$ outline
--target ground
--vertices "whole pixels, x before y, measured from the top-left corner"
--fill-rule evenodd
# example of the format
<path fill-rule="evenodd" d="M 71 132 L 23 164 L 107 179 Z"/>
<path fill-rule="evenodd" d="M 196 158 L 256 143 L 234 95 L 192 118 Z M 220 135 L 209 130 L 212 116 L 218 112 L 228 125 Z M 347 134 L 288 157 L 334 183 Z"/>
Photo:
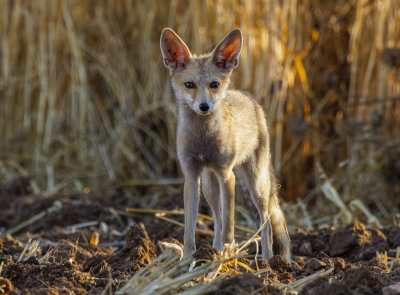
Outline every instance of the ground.
<path fill-rule="evenodd" d="M 178 244 L 182 241 L 183 229 L 179 226 L 158 218 L 151 214 L 134 214 L 124 212 L 127 207 L 141 208 L 140 202 L 133 196 L 118 189 L 107 196 L 93 193 L 71 194 L 58 194 L 46 197 L 32 195 L 28 179 L 20 178 L 0 186 L 0 294 L 100 294 L 105 290 L 116 292 L 125 284 L 131 276 L 151 262 L 160 254 L 159 241 L 170 241 Z M 394 257 L 396 249 L 400 246 L 400 225 L 391 225 L 381 231 L 358 223 L 340 227 L 326 227 L 314 230 L 298 230 L 291 234 L 294 261 L 291 265 L 281 256 L 274 256 L 268 261 L 241 258 L 236 265 L 235 275 L 229 276 L 213 289 L 212 294 L 283 294 L 279 286 L 296 282 L 321 270 L 334 269 L 328 276 L 316 279 L 303 288 L 299 294 L 393 294 L 383 289 L 400 281 L 400 267 L 389 268 L 382 253 Z M 209 235 L 197 234 L 198 250 L 195 254 L 195 259 L 211 260 L 215 251 L 210 245 L 211 239 Z M 155 201 L 153 208 L 169 210 L 183 207 L 180 194 Z M 38 245 L 31 243 L 31 248 L 23 252 L 29 239 L 39 241 Z M 251 273 L 263 269 L 267 271 L 257 277 Z M 14 227 L 30 220 L 26 226 L 19 229 Z M 182 216 L 174 216 L 174 220 L 182 222 Z M 255 254 L 255 247 L 250 247 L 249 252 Z M 29 219 L 39 214 L 37 219 Z"/>

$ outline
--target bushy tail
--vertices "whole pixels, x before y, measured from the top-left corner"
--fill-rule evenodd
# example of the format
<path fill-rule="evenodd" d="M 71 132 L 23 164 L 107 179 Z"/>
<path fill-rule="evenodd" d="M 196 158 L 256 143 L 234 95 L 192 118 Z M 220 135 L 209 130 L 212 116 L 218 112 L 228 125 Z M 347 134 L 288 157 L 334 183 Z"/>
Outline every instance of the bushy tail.
<path fill-rule="evenodd" d="M 291 262 L 291 252 L 290 239 L 286 225 L 285 217 L 281 208 L 279 204 L 278 195 L 278 189 L 274 178 L 271 172 L 272 180 L 272 191 L 271 198 L 269 204 L 269 212 L 271 220 L 272 229 L 273 235 L 273 246 L 274 252 L 282 256 Z"/>
<path fill-rule="evenodd" d="M 283 213 L 279 205 L 279 202 L 275 196 L 271 201 L 275 204 L 270 212 L 271 223 L 272 227 L 273 235 L 273 245 L 275 252 L 287 259 L 291 263 L 291 255 L 290 238 L 287 230 L 285 218 Z"/>

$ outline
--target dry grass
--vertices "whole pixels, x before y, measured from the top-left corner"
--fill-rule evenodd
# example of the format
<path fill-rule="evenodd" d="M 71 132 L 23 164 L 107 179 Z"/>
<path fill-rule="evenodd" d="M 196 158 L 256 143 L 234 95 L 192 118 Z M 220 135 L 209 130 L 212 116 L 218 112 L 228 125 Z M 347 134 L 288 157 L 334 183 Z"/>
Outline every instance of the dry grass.
<path fill-rule="evenodd" d="M 320 188 L 324 181 L 320 179 L 316 163 L 320 163 L 344 202 L 357 198 L 364 202 L 382 217 L 394 214 L 393 201 L 400 191 L 398 179 L 400 155 L 400 83 L 399 60 L 389 48 L 400 47 L 400 6 L 397 0 L 281 1 L 228 1 L 140 1 L 17 0 L 0 2 L 0 180 L 7 180 L 18 175 L 30 175 L 36 191 L 82 190 L 87 187 L 93 190 L 101 190 L 112 185 L 147 185 L 182 182 L 175 150 L 175 107 L 167 72 L 162 65 L 159 49 L 159 36 L 162 28 L 168 26 L 175 29 L 196 53 L 210 50 L 231 28 L 240 27 L 245 37 L 240 65 L 233 78 L 233 86 L 252 92 L 268 113 L 273 140 L 273 160 L 283 187 L 282 194 L 288 201 L 303 198 L 302 204 L 291 209 L 298 217 L 311 202 L 326 209 L 326 202 Z M 324 214 L 338 211 L 328 208 Z"/>
<path fill-rule="evenodd" d="M 132 278 L 120 289 L 114 294 L 138 294 L 142 295 L 159 294 L 183 294 L 188 295 L 207 294 L 218 290 L 218 285 L 224 279 L 244 272 L 238 270 L 238 265 L 259 278 L 261 274 L 271 272 L 271 268 L 258 269 L 257 272 L 245 264 L 238 260 L 246 256 L 248 245 L 255 240 L 256 235 L 238 245 L 232 244 L 226 244 L 223 250 L 213 255 L 212 261 L 203 259 L 196 260 L 192 257 L 183 257 L 182 250 L 179 246 L 169 243 L 163 253 L 154 260 L 148 265 L 134 274 Z M 319 278 L 327 276 L 334 271 L 334 267 L 326 270 L 322 270 L 289 284 L 279 284 L 275 283 L 274 286 L 278 288 L 285 294 L 297 294 L 307 284 Z"/>

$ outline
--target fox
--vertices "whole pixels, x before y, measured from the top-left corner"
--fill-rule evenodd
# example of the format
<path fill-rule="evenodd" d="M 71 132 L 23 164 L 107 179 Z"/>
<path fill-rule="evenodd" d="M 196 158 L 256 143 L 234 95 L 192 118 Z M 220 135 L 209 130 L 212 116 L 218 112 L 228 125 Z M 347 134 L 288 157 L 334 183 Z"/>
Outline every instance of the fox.
<path fill-rule="evenodd" d="M 234 242 L 234 214 L 236 177 L 248 192 L 259 216 L 260 226 L 264 225 L 261 232 L 262 259 L 270 259 L 275 249 L 278 254 L 291 261 L 290 241 L 285 218 L 278 199 L 278 187 L 271 160 L 269 132 L 266 117 L 262 107 L 247 93 L 229 88 L 232 71 L 238 66 L 239 58 L 243 43 L 242 31 L 234 28 L 209 54 L 196 55 L 191 53 L 188 47 L 172 29 L 164 28 L 161 33 L 160 46 L 164 65 L 169 71 L 172 86 L 177 102 L 177 155 L 184 177 L 184 241 L 183 254 L 186 258 L 196 251 L 195 235 L 200 193 L 202 192 L 211 209 L 214 222 L 213 248 L 220 251 L 225 244 Z"/>

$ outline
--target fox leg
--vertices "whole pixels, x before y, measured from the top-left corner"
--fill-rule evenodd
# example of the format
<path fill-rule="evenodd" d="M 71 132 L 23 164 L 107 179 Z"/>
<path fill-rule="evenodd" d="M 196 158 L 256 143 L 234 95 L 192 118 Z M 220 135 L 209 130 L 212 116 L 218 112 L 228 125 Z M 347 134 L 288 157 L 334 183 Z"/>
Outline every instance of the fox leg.
<path fill-rule="evenodd" d="M 262 255 L 263 259 L 270 259 L 273 255 L 273 242 L 272 227 L 268 208 L 269 206 L 270 180 L 267 167 L 264 166 L 267 161 L 262 161 L 268 159 L 262 159 L 253 155 L 246 162 L 236 169 L 242 181 L 242 183 L 249 192 L 252 201 L 257 209 L 260 219 L 260 227 L 265 223 L 264 227 L 261 231 L 261 239 Z"/>
<path fill-rule="evenodd" d="M 184 256 L 189 256 L 194 253 L 196 249 L 195 238 L 195 233 L 199 201 L 199 195 L 200 179 L 198 174 L 191 174 L 185 175 L 184 192 L 184 221 L 185 225 L 184 234 Z"/>
<path fill-rule="evenodd" d="M 212 171 L 204 169 L 201 176 L 202 191 L 204 196 L 212 210 L 214 222 L 214 234 L 213 247 L 218 250 L 222 250 L 223 245 L 222 244 L 222 239 L 221 232 L 222 228 L 221 211 L 221 203 L 219 187 L 218 179 Z"/>
<path fill-rule="evenodd" d="M 277 189 L 275 177 L 273 173 L 272 167 L 268 166 L 267 158 L 263 157 L 253 157 L 237 169 L 244 185 L 250 193 L 251 198 L 260 216 L 260 226 L 266 223 L 265 227 L 261 232 L 261 242 L 263 259 L 270 259 L 273 255 L 273 244 L 274 242 L 279 254 L 286 258 L 289 262 L 291 261 L 290 246 L 290 239 L 287 231 L 285 217 L 279 205 Z"/>
<path fill-rule="evenodd" d="M 219 182 L 220 190 L 221 201 L 222 217 L 222 243 L 224 244 L 228 243 L 229 244 L 234 241 L 234 218 L 235 196 L 235 176 L 232 170 L 227 173 L 223 173 L 217 174 Z"/>
<path fill-rule="evenodd" d="M 260 227 L 265 224 L 264 228 L 261 231 L 261 239 L 262 255 L 263 259 L 270 259 L 273 255 L 273 238 L 271 221 L 270 216 L 268 212 L 268 204 L 269 198 L 267 193 L 263 192 L 264 188 L 261 189 L 256 186 L 252 186 L 250 189 L 250 195 L 253 202 L 259 214 L 260 220 Z"/>

